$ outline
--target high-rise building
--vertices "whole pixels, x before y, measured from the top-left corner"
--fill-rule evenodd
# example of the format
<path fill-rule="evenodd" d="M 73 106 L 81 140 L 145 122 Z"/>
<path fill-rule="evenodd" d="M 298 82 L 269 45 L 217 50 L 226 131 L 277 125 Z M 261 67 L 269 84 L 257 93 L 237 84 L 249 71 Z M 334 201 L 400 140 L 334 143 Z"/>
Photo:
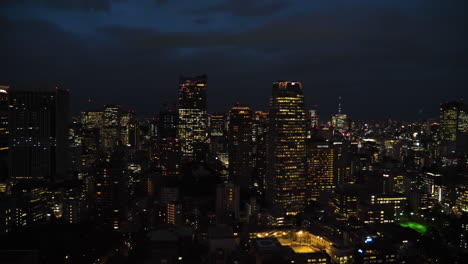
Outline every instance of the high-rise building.
<path fill-rule="evenodd" d="M 312 129 L 315 128 L 319 127 L 319 120 L 318 111 L 318 107 L 316 104 L 313 109 L 309 110 L 310 126 Z"/>
<path fill-rule="evenodd" d="M 347 115 L 342 113 L 341 97 L 339 97 L 338 112 L 338 113 L 332 116 L 331 119 L 331 124 L 333 128 L 339 131 L 343 130 L 347 130 L 350 128 L 350 124 L 349 119 Z"/>
<path fill-rule="evenodd" d="M 111 151 L 118 140 L 120 140 L 121 128 L 121 109 L 120 105 L 105 105 L 103 113 L 103 125 L 101 131 L 102 147 L 104 151 Z"/>
<path fill-rule="evenodd" d="M 228 158 L 227 139 L 227 124 L 226 115 L 223 113 L 213 113 L 208 116 L 209 130 L 209 148 L 210 154 L 220 161 L 223 165 L 227 167 L 229 162 Z"/>
<path fill-rule="evenodd" d="M 317 201 L 321 193 L 325 192 L 329 192 L 333 191 L 335 187 L 334 176 L 334 149 L 329 143 L 325 142 L 313 142 L 315 143 L 310 142 L 308 145 L 307 155 L 308 173 L 307 183 L 308 191 L 308 200 Z"/>
<path fill-rule="evenodd" d="M 119 229 L 127 214 L 128 188 L 128 180 L 126 176 L 126 172 L 127 164 L 125 150 L 122 146 L 116 146 L 112 152 L 105 154 L 102 158 L 98 160 L 94 167 L 95 184 L 94 188 L 96 192 L 95 194 L 97 214 L 105 223 L 112 225 L 115 229 Z"/>
<path fill-rule="evenodd" d="M 295 214 L 303 210 L 306 198 L 306 148 L 305 144 L 307 123 L 303 91 L 301 82 L 278 81 L 274 83 L 270 104 L 269 120 L 270 124 L 268 135 L 267 166 L 267 193 L 266 197 L 268 202 L 284 210 L 288 214 Z"/>
<path fill-rule="evenodd" d="M 67 137 L 69 98 L 69 92 L 58 88 L 50 90 L 28 90 L 12 89 L 10 94 L 9 129 L 10 133 L 9 148 L 10 152 L 9 159 L 9 170 L 11 179 L 44 179 L 50 181 L 59 181 L 65 177 L 67 172 L 67 145 L 66 141 Z"/>
<path fill-rule="evenodd" d="M 0 177 L 0 181 L 1 181 L 8 176 L 8 165 L 7 167 L 8 161 L 8 138 L 9 134 L 8 125 L 8 94 L 9 86 L 0 86 L 0 175 L 2 175 L 5 177 Z"/>
<path fill-rule="evenodd" d="M 253 136 L 252 138 L 254 146 L 253 153 L 254 151 L 253 165 L 252 163 L 253 171 L 252 184 L 256 190 L 260 197 L 264 198 L 265 191 L 266 185 L 266 176 L 267 144 L 268 120 L 268 112 L 255 111 L 253 121 Z"/>
<path fill-rule="evenodd" d="M 335 114 L 334 116 L 333 114 L 331 121 L 332 127 L 338 130 L 345 130 L 349 129 L 349 123 L 348 118 L 346 114 Z"/>
<path fill-rule="evenodd" d="M 181 171 L 180 161 L 181 159 L 180 144 L 180 140 L 177 138 L 170 137 L 160 138 L 160 146 L 161 150 L 160 157 L 160 165 L 162 176 L 179 175 Z"/>
<path fill-rule="evenodd" d="M 176 106 L 172 107 L 166 102 L 162 108 L 159 114 L 159 119 L 158 128 L 159 136 L 162 138 L 175 138 L 177 135 L 178 115 L 177 111 L 175 107 Z"/>
<path fill-rule="evenodd" d="M 166 104 L 160 112 L 159 117 L 159 132 L 160 158 L 159 160 L 160 164 L 161 172 L 163 176 L 174 175 L 178 175 L 181 169 L 180 165 L 181 159 L 181 151 L 180 140 L 176 137 L 177 133 L 177 124 L 178 122 L 177 111 Z"/>
<path fill-rule="evenodd" d="M 466 105 L 461 101 L 452 101 L 441 104 L 440 111 L 440 120 L 441 124 L 440 129 L 440 137 L 447 149 L 443 151 L 445 154 L 458 153 L 465 151 L 468 146 L 468 109 Z"/>
<path fill-rule="evenodd" d="M 0 151 L 5 150 L 8 146 L 8 133 L 9 135 L 8 128 L 8 96 L 9 86 L 0 86 Z"/>
<path fill-rule="evenodd" d="M 103 113 L 98 111 L 85 111 L 81 112 L 82 134 L 82 147 L 81 162 L 83 167 L 89 167 L 98 159 L 101 147 L 101 142 L 100 138 L 103 121 Z"/>
<path fill-rule="evenodd" d="M 239 220 L 240 213 L 240 193 L 239 186 L 231 182 L 228 183 L 217 185 L 216 192 L 216 215 L 218 223 L 231 223 L 235 220 Z"/>
<path fill-rule="evenodd" d="M 463 105 L 460 103 L 455 101 L 452 101 L 441 104 L 440 110 L 441 132 L 441 139 L 445 141 L 450 141 L 455 142 L 457 138 L 457 135 L 459 116 L 460 111 Z"/>
<path fill-rule="evenodd" d="M 179 118 L 177 134 L 181 142 L 182 157 L 184 162 L 189 162 L 194 160 L 196 155 L 196 149 L 204 149 L 199 146 L 206 143 L 208 133 L 207 128 L 207 94 L 206 92 L 207 78 L 206 74 L 201 76 L 191 77 L 182 77 L 181 76 L 179 86 L 178 116 Z"/>
<path fill-rule="evenodd" d="M 237 184 L 239 184 L 243 193 L 248 192 L 250 188 L 251 180 L 251 160 L 253 151 L 252 132 L 252 112 L 248 106 L 244 106 L 237 104 L 231 108 L 229 116 L 228 137 L 229 168 L 229 177 Z"/>

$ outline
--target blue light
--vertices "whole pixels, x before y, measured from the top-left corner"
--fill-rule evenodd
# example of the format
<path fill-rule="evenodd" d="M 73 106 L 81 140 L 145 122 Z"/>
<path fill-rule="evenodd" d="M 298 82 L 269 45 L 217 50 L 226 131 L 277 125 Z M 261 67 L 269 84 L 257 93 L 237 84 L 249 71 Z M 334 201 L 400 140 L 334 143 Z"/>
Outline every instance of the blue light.
<path fill-rule="evenodd" d="M 363 250 L 362 249 L 358 249 L 358 252 L 362 254 L 363 252 Z"/>
<path fill-rule="evenodd" d="M 365 243 L 369 243 L 373 242 L 373 239 L 371 237 L 367 237 L 367 240 L 366 238 Z"/>

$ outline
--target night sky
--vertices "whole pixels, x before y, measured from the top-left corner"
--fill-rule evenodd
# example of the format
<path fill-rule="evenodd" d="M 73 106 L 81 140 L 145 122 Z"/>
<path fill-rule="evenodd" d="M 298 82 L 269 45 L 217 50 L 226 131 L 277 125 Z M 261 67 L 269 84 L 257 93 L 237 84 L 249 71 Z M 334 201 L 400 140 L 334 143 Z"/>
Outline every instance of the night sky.
<path fill-rule="evenodd" d="M 121 104 L 147 117 L 159 111 L 161 100 L 176 99 L 179 74 L 208 74 L 208 90 L 209 112 L 226 111 L 237 101 L 266 111 L 273 80 L 294 80 L 303 82 L 307 105 L 317 104 L 325 117 L 337 110 L 337 96 L 343 96 L 343 111 L 356 119 L 408 119 L 437 116 L 439 102 L 466 96 L 468 83 L 468 37 L 466 15 L 468 5 L 467 0 L 191 0 L 0 0 L 1 59 L 0 84 L 35 86 L 56 84 L 72 91 L 72 105 L 75 112 L 89 108 L 88 98 L 93 98 L 95 108 L 107 103 Z"/>

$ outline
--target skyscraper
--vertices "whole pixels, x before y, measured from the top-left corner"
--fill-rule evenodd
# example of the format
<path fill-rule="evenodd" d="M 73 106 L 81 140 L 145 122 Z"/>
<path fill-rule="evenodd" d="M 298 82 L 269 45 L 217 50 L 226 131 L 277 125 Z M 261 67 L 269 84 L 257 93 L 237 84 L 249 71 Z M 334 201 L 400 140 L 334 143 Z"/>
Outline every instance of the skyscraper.
<path fill-rule="evenodd" d="M 120 138 L 121 130 L 121 107 L 118 105 L 105 105 L 103 113 L 103 126 L 101 130 L 101 134 L 102 146 L 104 151 L 111 151 L 116 143 Z"/>
<path fill-rule="evenodd" d="M 284 210 L 288 214 L 296 214 L 302 210 L 305 204 L 306 196 L 306 148 L 305 144 L 307 123 L 302 84 L 298 82 L 280 81 L 274 83 L 270 103 L 269 122 L 270 126 L 268 134 L 267 167 L 267 201 L 276 206 Z"/>
<path fill-rule="evenodd" d="M 0 151 L 5 150 L 8 146 L 8 133 L 9 135 L 8 128 L 8 96 L 9 86 L 0 86 Z"/>
<path fill-rule="evenodd" d="M 459 101 L 452 101 L 441 104 L 440 113 L 440 120 L 441 124 L 440 129 L 440 137 L 444 144 L 448 149 L 444 150 L 445 153 L 449 153 L 460 152 L 464 150 L 468 144 L 468 110 L 466 106 L 463 102 Z"/>
<path fill-rule="evenodd" d="M 234 107 L 231 108 L 229 116 L 228 141 L 229 165 L 229 176 L 235 183 L 240 185 L 242 193 L 248 192 L 251 184 L 251 160 L 253 152 L 253 148 L 252 135 L 253 131 L 252 126 L 252 112 L 248 106 L 243 106 L 237 103 Z"/>
<path fill-rule="evenodd" d="M 310 126 L 311 129 L 319 127 L 319 120 L 318 111 L 318 107 L 316 104 L 313 109 L 309 110 Z"/>
<path fill-rule="evenodd" d="M 82 166 L 87 167 L 91 166 L 95 162 L 99 156 L 100 151 L 101 147 L 100 132 L 102 128 L 103 120 L 103 113 L 98 111 L 85 111 L 81 113 L 81 120 L 83 128 L 82 133 Z"/>
<path fill-rule="evenodd" d="M 209 143 L 210 154 L 217 158 L 221 163 L 227 167 L 227 165 L 229 162 L 228 158 L 227 141 L 227 119 L 225 113 L 215 113 L 208 116 L 209 130 L 209 139 L 210 145 Z"/>
<path fill-rule="evenodd" d="M 195 150 L 203 148 L 199 147 L 207 141 L 207 101 L 206 90 L 207 78 L 206 74 L 201 76 L 191 77 L 181 77 L 179 85 L 179 95 L 178 108 L 179 120 L 177 133 L 181 143 L 182 157 L 185 162 L 193 161 L 196 155 Z"/>
<path fill-rule="evenodd" d="M 44 179 L 50 181 L 60 181 L 65 176 L 68 163 L 67 158 L 66 142 L 67 136 L 69 97 L 69 92 L 58 88 L 50 90 L 24 90 L 12 89 L 10 95 L 9 128 L 10 132 L 9 149 L 10 147 L 9 164 L 10 177 L 14 179 Z"/>
<path fill-rule="evenodd" d="M 0 176 L 0 181 L 8 176 L 7 158 L 8 160 L 8 138 L 9 134 L 8 127 L 8 94 L 9 86 L 0 86 L 0 175 L 5 176 L 3 177 Z"/>
<path fill-rule="evenodd" d="M 459 115 L 460 110 L 462 105 L 458 102 L 454 101 L 452 101 L 441 104 L 440 112 L 441 130 L 441 139 L 445 141 L 450 141 L 455 142 L 457 137 L 457 131 Z"/>
<path fill-rule="evenodd" d="M 331 192 L 335 188 L 334 179 L 334 149 L 329 143 L 323 142 L 322 143 L 318 142 L 312 143 L 308 144 L 309 148 L 307 152 L 308 162 L 308 178 L 307 182 L 308 192 L 308 200 L 317 201 L 320 196 L 321 192 Z"/>
<path fill-rule="evenodd" d="M 180 140 L 176 137 L 177 133 L 177 126 L 178 120 L 177 111 L 166 104 L 160 112 L 159 117 L 159 134 L 160 156 L 159 160 L 160 164 L 161 172 L 163 176 L 174 175 L 178 175 L 180 172 L 180 163 L 181 159 Z"/>

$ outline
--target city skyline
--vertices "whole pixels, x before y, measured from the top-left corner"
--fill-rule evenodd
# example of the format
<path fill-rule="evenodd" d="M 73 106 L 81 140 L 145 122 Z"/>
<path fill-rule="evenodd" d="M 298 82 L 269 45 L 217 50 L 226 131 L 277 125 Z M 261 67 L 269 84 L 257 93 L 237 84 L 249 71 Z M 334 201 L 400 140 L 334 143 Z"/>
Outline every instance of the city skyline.
<path fill-rule="evenodd" d="M 467 0 L 66 0 L 0 0 L 0 29 L 3 38 L 0 44 L 0 117 L 0 263 L 94 264 L 353 264 L 438 263 L 465 264 L 468 257 L 468 101 L 468 67 Z"/>
<path fill-rule="evenodd" d="M 343 111 L 357 119 L 377 119 L 381 118 L 406 119 L 434 117 L 438 113 L 430 106 L 448 100 L 466 97 L 466 66 L 462 63 L 467 57 L 467 39 L 460 26 L 467 23 L 463 11 L 467 4 L 463 1 L 370 1 L 366 0 L 344 1 L 234 1 L 194 1 L 112 0 L 92 1 L 75 0 L 60 4 L 55 1 L 27 1 L 1 1 L 0 26 L 7 41 L 1 43 L 0 55 L 8 62 L 0 66 L 0 83 L 7 85 L 57 85 L 71 90 L 74 94 L 72 109 L 74 113 L 85 109 L 89 98 L 100 104 L 111 103 L 131 106 L 137 113 L 147 116 L 154 114 L 165 99 L 171 99 L 177 96 L 174 90 L 179 74 L 208 74 L 210 91 L 209 110 L 213 112 L 226 111 L 224 106 L 239 101 L 256 109 L 267 109 L 268 103 L 263 98 L 269 96 L 269 84 L 279 79 L 296 80 L 303 83 L 308 106 L 319 105 L 322 113 L 328 116 L 336 112 L 338 96 L 343 98 Z"/>

